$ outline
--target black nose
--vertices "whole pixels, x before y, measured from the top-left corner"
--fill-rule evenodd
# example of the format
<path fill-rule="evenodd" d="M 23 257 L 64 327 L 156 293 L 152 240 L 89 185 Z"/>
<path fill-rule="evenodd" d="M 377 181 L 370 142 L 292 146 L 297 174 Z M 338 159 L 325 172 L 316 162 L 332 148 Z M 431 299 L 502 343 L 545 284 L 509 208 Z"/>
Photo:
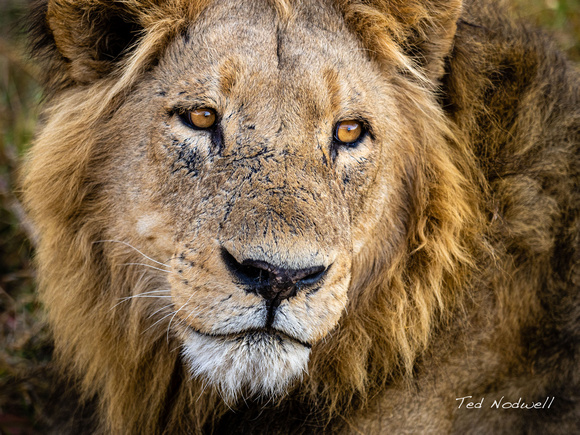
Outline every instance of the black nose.
<path fill-rule="evenodd" d="M 278 267 L 261 260 L 245 259 L 240 264 L 225 248 L 222 252 L 222 257 L 227 267 L 241 283 L 249 287 L 250 291 L 256 292 L 267 300 L 272 300 L 276 299 L 279 301 L 293 297 L 301 288 L 314 286 L 316 283 L 320 282 L 328 270 L 328 268 L 322 265 L 301 269 L 294 269 Z"/>

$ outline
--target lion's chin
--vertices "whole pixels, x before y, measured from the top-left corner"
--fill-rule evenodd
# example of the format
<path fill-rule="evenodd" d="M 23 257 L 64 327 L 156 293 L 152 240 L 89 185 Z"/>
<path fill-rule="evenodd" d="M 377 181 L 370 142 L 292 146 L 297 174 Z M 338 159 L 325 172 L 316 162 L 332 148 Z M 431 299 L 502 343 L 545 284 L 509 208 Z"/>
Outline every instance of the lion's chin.
<path fill-rule="evenodd" d="M 210 336 L 191 330 L 184 344 L 182 353 L 194 377 L 202 377 L 208 384 L 217 388 L 225 401 L 232 403 L 239 397 L 261 397 L 274 398 L 283 395 L 294 382 L 300 379 L 307 368 L 310 351 L 310 346 L 280 334 L 257 331 L 229 336 Z"/>

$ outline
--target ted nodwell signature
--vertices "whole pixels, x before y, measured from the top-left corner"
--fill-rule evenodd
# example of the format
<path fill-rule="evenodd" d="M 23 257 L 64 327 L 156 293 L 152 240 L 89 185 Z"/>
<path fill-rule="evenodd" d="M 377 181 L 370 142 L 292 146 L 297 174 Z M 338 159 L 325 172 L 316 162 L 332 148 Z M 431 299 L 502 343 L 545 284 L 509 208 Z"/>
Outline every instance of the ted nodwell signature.
<path fill-rule="evenodd" d="M 521 397 L 516 402 L 505 400 L 505 396 L 503 396 L 499 399 L 493 400 L 489 406 L 492 409 L 525 409 L 529 410 L 534 409 L 549 409 L 553 404 L 555 397 L 546 397 L 545 401 L 531 402 L 527 402 Z M 478 409 L 483 407 L 485 399 L 484 397 L 478 400 L 473 400 L 473 396 L 466 396 L 455 398 L 458 403 L 458 409 Z"/>

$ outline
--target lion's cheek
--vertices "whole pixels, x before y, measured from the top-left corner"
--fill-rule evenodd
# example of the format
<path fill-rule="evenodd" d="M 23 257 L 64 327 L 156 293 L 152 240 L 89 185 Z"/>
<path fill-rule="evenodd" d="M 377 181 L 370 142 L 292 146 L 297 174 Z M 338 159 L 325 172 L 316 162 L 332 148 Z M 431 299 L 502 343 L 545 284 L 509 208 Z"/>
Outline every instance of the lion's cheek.
<path fill-rule="evenodd" d="M 275 319 L 272 327 L 286 331 L 297 338 L 312 345 L 326 337 L 337 325 L 344 311 L 348 301 L 348 287 L 349 277 L 345 277 L 340 282 L 327 286 L 312 294 L 306 293 L 297 295 L 296 297 L 282 303 L 279 308 Z"/>
<path fill-rule="evenodd" d="M 180 320 L 182 327 L 189 328 L 207 334 L 235 334 L 244 329 L 257 329 L 262 327 L 266 321 L 266 311 L 263 304 L 253 304 L 243 301 L 239 301 L 235 298 L 226 302 L 222 302 L 225 298 L 217 299 L 210 294 L 206 292 L 206 294 L 197 296 L 192 296 L 187 303 L 180 306 L 176 303 L 176 315 Z"/>
<path fill-rule="evenodd" d="M 193 329 L 206 334 L 221 334 L 236 333 L 243 329 L 260 327 L 265 323 L 266 313 L 262 299 L 253 294 L 242 291 L 230 284 L 217 282 L 214 278 L 205 275 L 203 270 L 196 269 L 187 279 L 176 279 L 177 271 L 170 279 L 172 289 L 171 293 L 176 315 L 180 320 L 180 326 Z"/>

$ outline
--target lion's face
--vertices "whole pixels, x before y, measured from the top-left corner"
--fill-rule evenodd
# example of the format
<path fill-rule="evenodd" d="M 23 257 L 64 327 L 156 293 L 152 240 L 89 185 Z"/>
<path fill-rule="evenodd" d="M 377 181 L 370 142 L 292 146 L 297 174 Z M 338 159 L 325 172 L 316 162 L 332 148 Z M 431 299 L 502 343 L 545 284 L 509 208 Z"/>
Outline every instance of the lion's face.
<path fill-rule="evenodd" d="M 347 306 L 353 261 L 372 236 L 378 218 L 389 205 L 390 186 L 397 185 L 392 176 L 397 131 L 387 125 L 397 109 L 389 98 L 389 85 L 352 36 L 342 28 L 337 16 L 336 29 L 306 20 L 309 10 L 298 11 L 292 26 L 277 25 L 274 10 L 241 7 L 235 12 L 217 5 L 210 7 L 187 33 L 173 42 L 147 80 L 140 84 L 114 121 L 119 129 L 119 145 L 110 166 L 111 179 L 132 181 L 114 182 L 115 204 L 123 204 L 109 238 L 130 241 L 156 259 L 167 261 L 172 310 L 170 328 L 183 342 L 183 354 L 193 372 L 231 397 L 239 393 L 277 395 L 306 370 L 311 348 L 333 332 Z M 354 121 L 361 134 L 354 142 L 342 142 L 336 130 L 342 121 Z"/>
<path fill-rule="evenodd" d="M 293 408 L 313 404 L 311 419 L 329 422 L 333 414 L 348 416 L 350 406 L 378 397 L 384 386 L 414 373 L 416 358 L 429 348 L 433 330 L 462 308 L 476 253 L 482 251 L 484 226 L 478 168 L 464 135 L 443 111 L 444 94 L 435 92 L 450 54 L 462 0 L 169 0 L 41 0 L 35 27 L 48 95 L 38 133 L 24 168 L 23 200 L 38 233 L 39 294 L 52 330 L 60 366 L 78 380 L 83 397 L 97 397 L 103 432 L 123 433 L 205 431 L 227 408 L 237 398 L 260 398 Z"/>

